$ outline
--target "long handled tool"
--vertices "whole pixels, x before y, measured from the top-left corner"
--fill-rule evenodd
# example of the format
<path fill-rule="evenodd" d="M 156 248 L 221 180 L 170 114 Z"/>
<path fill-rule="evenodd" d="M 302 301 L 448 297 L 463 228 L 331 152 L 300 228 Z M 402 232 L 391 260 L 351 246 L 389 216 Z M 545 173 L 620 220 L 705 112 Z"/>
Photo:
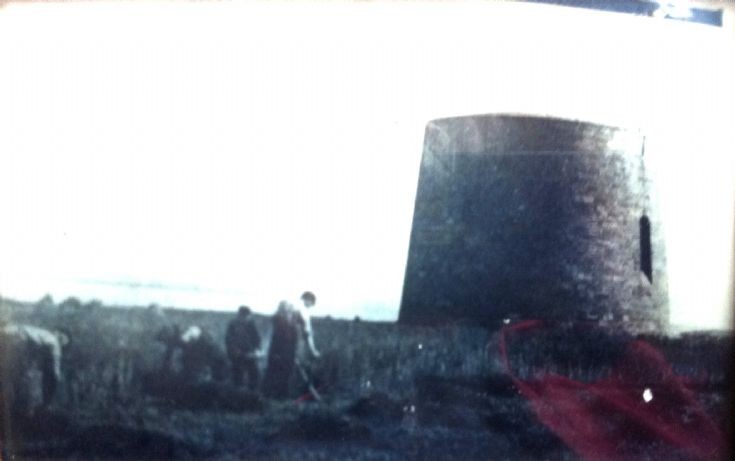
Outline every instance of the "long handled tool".
<path fill-rule="evenodd" d="M 309 392 L 316 401 L 321 401 L 322 399 L 320 395 L 314 386 L 308 374 L 299 360 L 294 361 L 297 368 L 302 379 L 307 386 Z"/>

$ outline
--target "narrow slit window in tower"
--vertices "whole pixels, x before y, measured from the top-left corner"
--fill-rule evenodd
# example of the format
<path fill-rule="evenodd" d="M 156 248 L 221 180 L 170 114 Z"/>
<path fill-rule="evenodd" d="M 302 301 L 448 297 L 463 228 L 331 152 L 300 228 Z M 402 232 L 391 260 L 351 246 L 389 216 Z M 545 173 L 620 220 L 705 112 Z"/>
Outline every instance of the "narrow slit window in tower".
<path fill-rule="evenodd" d="M 652 274 L 652 258 L 651 235 L 651 225 L 650 220 L 645 214 L 639 219 L 640 236 L 639 234 L 640 242 L 640 269 L 646 276 L 649 282 L 653 283 Z"/>

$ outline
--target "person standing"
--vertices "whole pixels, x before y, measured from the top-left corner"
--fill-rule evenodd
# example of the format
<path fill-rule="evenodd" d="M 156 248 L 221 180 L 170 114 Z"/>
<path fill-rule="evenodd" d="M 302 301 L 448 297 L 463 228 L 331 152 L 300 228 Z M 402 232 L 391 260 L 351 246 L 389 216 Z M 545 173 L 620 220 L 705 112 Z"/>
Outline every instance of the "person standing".
<path fill-rule="evenodd" d="M 298 302 L 281 301 L 277 310 L 273 317 L 273 329 L 264 384 L 264 390 L 267 396 L 274 398 L 283 398 L 288 397 L 291 387 L 292 376 L 295 368 L 310 389 L 311 393 L 318 399 L 318 394 L 311 384 L 305 365 L 306 354 L 314 358 L 320 358 L 320 353 L 315 346 L 309 310 L 316 304 L 316 297 L 311 291 L 305 291 Z"/>
<path fill-rule="evenodd" d="M 230 361 L 233 385 L 243 386 L 243 375 L 247 373 L 248 381 L 248 388 L 253 391 L 257 389 L 259 378 L 258 358 L 260 354 L 261 339 L 254 321 L 252 317 L 250 308 L 246 306 L 241 306 L 236 317 L 229 324 L 226 333 L 225 342 L 228 357 Z"/>
<path fill-rule="evenodd" d="M 272 319 L 272 334 L 263 386 L 265 396 L 278 399 L 288 397 L 291 378 L 295 364 L 298 335 L 298 325 L 297 314 L 292 305 L 286 301 L 281 301 Z"/>
<path fill-rule="evenodd" d="M 313 358 L 320 358 L 320 353 L 316 348 L 314 342 L 314 337 L 311 322 L 311 316 L 309 311 L 316 303 L 316 297 L 312 291 L 305 291 L 300 298 L 300 303 L 295 304 L 298 306 L 296 309 L 299 319 L 300 332 L 303 337 L 309 355 Z"/>

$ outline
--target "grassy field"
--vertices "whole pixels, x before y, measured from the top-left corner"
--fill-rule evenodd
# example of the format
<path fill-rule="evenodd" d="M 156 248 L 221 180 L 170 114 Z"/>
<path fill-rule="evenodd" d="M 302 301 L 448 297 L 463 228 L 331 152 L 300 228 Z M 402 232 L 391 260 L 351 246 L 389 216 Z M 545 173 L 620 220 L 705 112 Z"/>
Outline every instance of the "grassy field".
<path fill-rule="evenodd" d="M 22 458 L 127 459 L 152 458 L 291 459 L 576 459 L 572 452 L 534 418 L 500 366 L 497 332 L 461 324 L 434 328 L 322 318 L 312 320 L 316 343 L 323 357 L 312 369 L 324 398 L 322 402 L 273 401 L 220 384 L 206 383 L 199 387 L 182 388 L 179 397 L 149 391 L 145 379 L 159 372 L 165 348 L 153 338 L 164 325 L 197 325 L 209 332 L 223 349 L 225 327 L 235 314 L 171 309 L 114 307 L 68 299 L 58 305 L 47 299 L 33 305 L 3 300 L 0 319 L 67 331 L 73 339 L 62 357 L 63 382 L 52 405 L 15 425 L 14 454 Z M 604 375 L 615 358 L 615 338 L 604 341 L 598 333 L 558 332 L 512 343 L 511 359 L 520 375 L 532 376 L 536 370 L 551 369 L 580 380 L 594 380 Z M 724 422 L 724 376 L 729 342 L 724 337 L 701 334 L 676 339 L 650 336 L 646 339 L 661 348 L 678 373 L 706 381 L 710 388 L 701 399 L 718 421 Z M 256 315 L 256 323 L 267 346 L 270 333 L 270 318 Z"/>
<path fill-rule="evenodd" d="M 167 325 L 177 324 L 183 329 L 191 325 L 196 325 L 209 332 L 224 351 L 224 335 L 228 322 L 235 317 L 233 313 L 151 308 L 132 308 L 104 306 L 98 303 L 81 304 L 72 298 L 59 304 L 30 305 L 5 301 L 5 317 L 10 320 L 68 332 L 73 339 L 64 355 L 66 396 L 59 401 L 64 404 L 67 397 L 74 405 L 80 401 L 78 393 L 97 403 L 115 402 L 121 397 L 136 397 L 139 376 L 160 367 L 164 352 L 164 346 L 155 340 L 156 331 Z M 314 318 L 313 325 L 317 348 L 322 352 L 321 368 L 328 370 L 330 391 L 334 395 L 359 395 L 364 391 L 389 393 L 401 398 L 410 397 L 414 376 L 434 374 L 447 377 L 483 375 L 496 370 L 497 365 L 488 355 L 487 346 L 492 334 L 483 329 L 457 326 L 436 329 L 399 326 L 393 323 L 369 322 Z M 270 318 L 255 314 L 255 320 L 266 347 L 270 340 Z"/>

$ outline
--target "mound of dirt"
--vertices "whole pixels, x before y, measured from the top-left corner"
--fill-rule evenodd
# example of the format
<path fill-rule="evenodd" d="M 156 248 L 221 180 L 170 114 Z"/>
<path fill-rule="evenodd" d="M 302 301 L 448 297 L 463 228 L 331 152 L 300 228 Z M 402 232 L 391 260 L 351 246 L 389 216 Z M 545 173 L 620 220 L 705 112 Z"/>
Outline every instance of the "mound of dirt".
<path fill-rule="evenodd" d="M 143 380 L 143 390 L 146 394 L 163 400 L 181 409 L 195 410 L 213 410 L 235 412 L 239 413 L 246 412 L 254 412 L 259 413 L 264 410 L 264 401 L 260 395 L 244 389 L 236 387 L 230 384 L 211 381 L 207 382 L 189 383 L 184 382 L 175 375 L 160 373 L 146 375 Z"/>
<path fill-rule="evenodd" d="M 73 459 L 185 459 L 199 456 L 203 454 L 200 450 L 178 438 L 163 432 L 114 424 L 103 424 L 81 425 L 74 423 L 68 416 L 58 413 L 47 413 L 22 422 L 16 429 L 22 430 L 23 434 L 14 442 L 14 446 L 9 448 L 12 455 L 22 459 L 60 458 Z"/>
<path fill-rule="evenodd" d="M 115 425 L 93 425 L 85 428 L 69 442 L 66 456 L 84 458 L 115 458 L 138 459 L 177 459 L 193 457 L 198 454 L 195 448 L 172 436 L 161 432 L 141 429 L 123 427 Z"/>
<path fill-rule="evenodd" d="M 347 414 L 359 418 L 368 420 L 379 423 L 399 422 L 403 417 L 405 404 L 392 399 L 383 393 L 376 393 L 369 396 L 360 398 L 347 409 Z"/>
<path fill-rule="evenodd" d="M 368 427 L 345 416 L 329 411 L 320 410 L 305 412 L 299 415 L 295 420 L 285 423 L 277 433 L 276 438 L 280 440 L 314 441 L 321 442 L 337 441 L 341 442 L 354 441 L 363 441 L 371 439 L 371 432 Z"/>
<path fill-rule="evenodd" d="M 492 376 L 457 378 L 444 378 L 436 376 L 424 376 L 416 378 L 415 383 L 417 396 L 416 403 L 419 424 L 423 426 L 450 428 L 456 430 L 471 430 L 488 432 L 512 441 L 525 455 L 534 456 L 547 452 L 564 452 L 564 447 L 560 440 L 544 426 L 539 423 L 531 412 L 526 401 L 519 395 L 510 379 L 502 374 Z"/>

